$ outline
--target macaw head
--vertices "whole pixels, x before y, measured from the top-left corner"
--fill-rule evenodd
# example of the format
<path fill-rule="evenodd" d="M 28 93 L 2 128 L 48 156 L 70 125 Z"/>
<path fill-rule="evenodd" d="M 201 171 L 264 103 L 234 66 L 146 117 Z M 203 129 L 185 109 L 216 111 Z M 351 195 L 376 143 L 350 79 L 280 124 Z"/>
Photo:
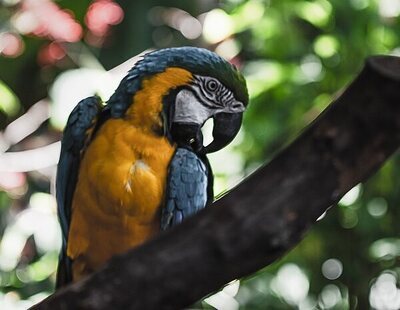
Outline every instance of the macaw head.
<path fill-rule="evenodd" d="M 218 55 L 205 49 L 192 47 L 162 49 L 148 53 L 134 66 L 122 81 L 117 90 L 108 102 L 113 117 L 121 117 L 132 112 L 137 117 L 141 114 L 160 116 L 161 121 L 162 133 L 179 146 L 191 149 L 196 152 L 209 153 L 220 150 L 232 141 L 239 131 L 242 120 L 242 115 L 248 103 L 248 94 L 245 80 L 239 71 L 234 66 Z M 203 140 L 201 129 L 205 122 L 210 118 L 214 119 L 213 140 L 208 146 L 203 146 Z M 148 102 L 144 113 L 139 111 L 139 106 L 142 101 Z M 152 127 L 155 128 L 158 122 L 155 118 Z M 154 107 L 153 111 L 149 112 Z"/>

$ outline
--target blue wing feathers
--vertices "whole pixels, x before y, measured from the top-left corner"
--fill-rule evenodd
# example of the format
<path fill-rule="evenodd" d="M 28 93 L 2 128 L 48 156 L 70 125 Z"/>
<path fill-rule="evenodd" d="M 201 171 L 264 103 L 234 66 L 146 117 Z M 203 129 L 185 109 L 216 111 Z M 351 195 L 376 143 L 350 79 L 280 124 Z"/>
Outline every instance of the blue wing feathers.
<path fill-rule="evenodd" d="M 58 214 L 62 232 L 62 239 L 63 243 L 60 255 L 56 286 L 59 287 L 71 281 L 71 263 L 69 259 L 66 255 L 66 251 L 71 213 L 71 206 L 74 192 L 78 177 L 80 161 L 83 152 L 91 137 L 88 133 L 89 129 L 94 128 L 97 117 L 101 110 L 101 100 L 97 97 L 93 96 L 80 101 L 71 113 L 64 131 L 62 140 L 60 157 L 58 165 L 56 181 L 56 196 L 58 208 Z"/>
<path fill-rule="evenodd" d="M 63 134 L 61 150 L 56 179 L 57 187 L 56 193 L 59 215 L 62 226 L 63 237 L 67 238 L 70 216 L 70 210 L 73 193 L 75 189 L 76 181 L 79 169 L 80 157 L 88 138 L 87 131 L 94 126 L 94 123 L 101 108 L 100 98 L 96 97 L 89 97 L 79 102 L 77 106 L 72 111 Z"/>
<path fill-rule="evenodd" d="M 170 163 L 167 183 L 166 200 L 166 204 L 162 211 L 161 222 L 161 229 L 165 230 L 182 222 L 185 218 L 189 217 L 205 207 L 210 199 L 208 196 L 209 192 L 207 187 L 210 185 L 209 179 L 212 178 L 211 172 L 206 164 L 195 153 L 183 148 L 178 148 L 175 153 Z"/>

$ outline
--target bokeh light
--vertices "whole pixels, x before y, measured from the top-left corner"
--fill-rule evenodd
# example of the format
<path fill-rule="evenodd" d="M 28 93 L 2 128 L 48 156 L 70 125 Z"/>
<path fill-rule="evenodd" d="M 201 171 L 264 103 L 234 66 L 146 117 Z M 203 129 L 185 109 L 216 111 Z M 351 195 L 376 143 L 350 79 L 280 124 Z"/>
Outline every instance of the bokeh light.
<path fill-rule="evenodd" d="M 322 57 L 326 58 L 331 57 L 336 54 L 339 48 L 339 44 L 338 40 L 334 37 L 329 35 L 322 35 L 318 37 L 317 37 L 315 41 L 314 42 L 314 50 L 316 54 Z"/>
<path fill-rule="evenodd" d="M 313 82 L 321 79 L 322 77 L 323 71 L 323 67 L 319 58 L 314 55 L 306 55 L 301 61 L 300 67 L 301 71 L 302 74 L 301 79 L 304 83 Z"/>
<path fill-rule="evenodd" d="M 340 260 L 332 258 L 325 261 L 322 266 L 322 273 L 326 279 L 333 280 L 338 279 L 341 275 L 343 271 L 343 265 Z"/>
<path fill-rule="evenodd" d="M 124 13 L 121 7 L 116 3 L 112 1 L 108 0 L 101 0 L 93 2 L 89 7 L 85 17 L 85 23 L 92 33 L 96 36 L 102 37 L 106 35 L 110 28 L 110 26 L 119 24 L 123 19 Z"/>
<path fill-rule="evenodd" d="M 21 30 L 22 33 L 31 33 L 37 36 L 44 37 L 48 37 L 56 40 L 68 42 L 74 42 L 79 41 L 82 35 L 82 26 L 77 22 L 69 11 L 63 10 L 53 2 L 49 0 L 43 0 L 39 1 L 35 0 L 24 0 L 23 3 L 19 18 L 15 18 L 16 27 Z"/>
<path fill-rule="evenodd" d="M 302 269 L 301 269 L 295 264 L 290 263 L 282 266 L 279 270 L 276 277 L 272 282 L 271 288 L 279 295 L 289 304 L 293 305 L 297 305 L 307 297 L 309 289 L 309 282 L 308 278 Z"/>
<path fill-rule="evenodd" d="M 233 22 L 229 15 L 224 11 L 220 9 L 214 9 L 206 14 L 204 20 L 203 29 L 203 33 L 204 39 L 210 43 L 218 43 L 232 35 L 234 30 Z"/>
<path fill-rule="evenodd" d="M 6 114 L 10 116 L 14 116 L 18 111 L 20 107 L 20 103 L 19 100 L 13 91 L 4 83 L 0 80 L 0 110 L 1 110 Z"/>
<path fill-rule="evenodd" d="M 3 55 L 7 57 L 16 57 L 22 54 L 22 53 L 24 49 L 24 44 L 22 40 L 19 35 L 13 33 L 9 33 L 5 32 L 6 33 L 0 33 L 0 55 Z"/>
<path fill-rule="evenodd" d="M 342 299 L 342 296 L 340 290 L 337 286 L 333 284 L 329 284 L 323 288 L 319 296 L 319 306 L 323 309 L 331 309 L 335 307 Z"/>
<path fill-rule="evenodd" d="M 400 308 L 400 290 L 397 286 L 397 274 L 390 272 L 385 272 L 380 274 L 374 283 L 371 287 L 369 296 L 369 300 L 371 305 L 374 309 L 381 310 L 395 310 Z"/>
<path fill-rule="evenodd" d="M 379 12 L 382 17 L 389 18 L 394 18 L 400 15 L 400 1 L 398 0 L 380 0 L 378 1 L 379 5 Z"/>
<path fill-rule="evenodd" d="M 381 197 L 377 197 L 377 198 L 372 199 L 368 202 L 367 207 L 367 209 L 370 215 L 376 218 L 380 218 L 384 216 L 386 214 L 388 207 L 387 203 L 385 199 Z"/>
<path fill-rule="evenodd" d="M 38 54 L 38 61 L 40 65 L 48 65 L 53 64 L 62 59 L 66 56 L 66 54 L 65 50 L 62 46 L 62 45 L 56 42 L 53 42 L 41 48 Z"/>
<path fill-rule="evenodd" d="M 332 6 L 329 1 L 323 0 L 317 0 L 315 1 L 298 1 L 295 5 L 299 16 L 305 20 L 318 27 L 322 27 L 326 26 L 329 21 L 332 11 Z"/>
<path fill-rule="evenodd" d="M 370 256 L 375 260 L 381 261 L 382 260 L 387 261 L 391 261 L 397 257 L 400 257 L 400 239 L 396 238 L 384 238 L 375 241 L 370 245 L 369 252 Z"/>
<path fill-rule="evenodd" d="M 26 178 L 25 174 L 18 172 L 11 172 L 1 171 L 0 174 L 0 188 L 6 191 L 11 191 L 14 189 L 19 188 L 25 185 L 26 179 Z"/>

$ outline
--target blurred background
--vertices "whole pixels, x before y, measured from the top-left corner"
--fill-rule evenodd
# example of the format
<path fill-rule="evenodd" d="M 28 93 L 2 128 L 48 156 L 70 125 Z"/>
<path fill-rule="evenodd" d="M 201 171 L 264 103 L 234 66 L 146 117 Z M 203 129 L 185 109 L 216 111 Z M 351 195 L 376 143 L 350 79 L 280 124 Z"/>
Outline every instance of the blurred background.
<path fill-rule="evenodd" d="M 349 83 L 362 67 L 365 57 L 372 54 L 400 54 L 400 0 L 226 0 L 222 1 L 208 0 L 182 1 L 165 0 L 129 1 L 95 0 L 68 1 L 34 0 L 0 0 L 0 309 L 24 309 L 53 292 L 60 237 L 54 195 L 54 180 L 60 145 L 61 132 L 70 111 L 80 99 L 96 93 L 106 100 L 135 60 L 134 56 L 148 49 L 187 45 L 201 46 L 215 51 L 241 68 L 247 78 L 251 99 L 242 131 L 229 148 L 211 157 L 216 175 L 216 194 L 225 191 L 262 163 L 269 160 L 286 145 L 328 105 L 334 95 Z M 365 183 L 356 186 L 338 204 L 322 217 L 300 244 L 281 260 L 249 277 L 231 283 L 220 291 L 199 302 L 193 307 L 203 309 L 400 309 L 400 224 L 400 157 L 396 154 L 380 171 Z"/>

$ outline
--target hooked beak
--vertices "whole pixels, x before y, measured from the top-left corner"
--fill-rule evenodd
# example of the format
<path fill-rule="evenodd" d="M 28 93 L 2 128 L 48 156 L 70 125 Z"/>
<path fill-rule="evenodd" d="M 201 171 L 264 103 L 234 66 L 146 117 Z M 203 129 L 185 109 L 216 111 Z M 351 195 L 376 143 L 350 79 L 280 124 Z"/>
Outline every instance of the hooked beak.
<path fill-rule="evenodd" d="M 205 154 L 215 152 L 223 148 L 233 140 L 239 131 L 242 123 L 242 113 L 229 113 L 221 112 L 213 116 L 214 124 L 212 135 L 213 135 L 213 141 L 205 147 L 203 145 L 203 136 L 201 130 L 201 125 L 194 123 L 173 122 L 171 128 L 171 135 L 178 146 L 193 150 L 195 152 Z"/>
<path fill-rule="evenodd" d="M 236 136 L 240 129 L 242 121 L 242 117 L 243 113 L 228 113 L 222 112 L 217 114 L 212 118 L 214 118 L 213 137 L 213 141 L 202 150 L 202 153 L 210 153 L 215 152 L 223 148 L 231 142 Z"/>

